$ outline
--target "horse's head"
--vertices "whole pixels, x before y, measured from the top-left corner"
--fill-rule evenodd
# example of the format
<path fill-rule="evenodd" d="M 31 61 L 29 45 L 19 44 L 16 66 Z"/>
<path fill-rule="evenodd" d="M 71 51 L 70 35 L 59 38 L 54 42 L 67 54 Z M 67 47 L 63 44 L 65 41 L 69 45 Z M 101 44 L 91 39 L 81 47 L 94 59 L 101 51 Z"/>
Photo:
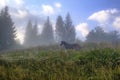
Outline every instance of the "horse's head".
<path fill-rule="evenodd" d="M 65 41 L 61 41 L 60 46 L 64 45 L 66 42 Z"/>

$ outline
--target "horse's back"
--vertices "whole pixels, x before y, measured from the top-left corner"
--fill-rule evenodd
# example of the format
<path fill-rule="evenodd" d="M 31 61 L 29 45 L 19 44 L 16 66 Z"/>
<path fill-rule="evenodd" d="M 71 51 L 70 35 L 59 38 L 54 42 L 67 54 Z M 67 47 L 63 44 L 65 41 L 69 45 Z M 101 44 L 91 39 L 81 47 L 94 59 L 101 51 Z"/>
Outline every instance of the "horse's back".
<path fill-rule="evenodd" d="M 81 49 L 81 46 L 78 44 L 74 44 L 74 49 L 79 50 Z"/>

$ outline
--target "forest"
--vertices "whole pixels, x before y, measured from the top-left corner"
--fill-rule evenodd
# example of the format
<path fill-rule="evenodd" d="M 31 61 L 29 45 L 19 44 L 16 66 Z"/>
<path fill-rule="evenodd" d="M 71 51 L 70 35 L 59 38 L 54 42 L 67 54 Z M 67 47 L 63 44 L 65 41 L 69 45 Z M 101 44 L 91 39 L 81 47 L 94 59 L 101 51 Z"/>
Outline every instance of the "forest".
<path fill-rule="evenodd" d="M 18 49 L 34 47 L 41 46 L 59 45 L 61 41 L 64 41 L 71 44 L 73 43 L 77 43 L 83 46 L 84 48 L 84 45 L 88 45 L 89 46 L 90 44 L 99 45 L 103 44 L 108 45 L 110 45 L 107 47 L 119 47 L 120 40 L 120 36 L 119 32 L 115 30 L 113 31 L 106 32 L 102 27 L 103 26 L 96 26 L 96 28 L 91 30 L 87 36 L 86 35 L 86 40 L 83 41 L 77 38 L 76 37 L 76 33 L 74 25 L 72 21 L 72 19 L 69 12 L 67 14 L 64 20 L 61 15 L 58 16 L 56 20 L 55 29 L 54 29 L 51 21 L 49 16 L 46 17 L 46 21 L 44 23 L 43 28 L 40 33 L 38 29 L 38 24 L 39 22 L 35 21 L 37 22 L 33 23 L 32 20 L 29 20 L 27 24 L 26 22 L 26 27 L 24 40 L 23 44 L 20 44 L 19 39 L 18 41 L 16 34 L 17 34 L 16 27 L 18 26 L 15 26 L 13 21 L 9 13 L 9 8 L 7 6 L 1 10 L 0 15 L 0 51 L 16 49 L 18 48 Z"/>

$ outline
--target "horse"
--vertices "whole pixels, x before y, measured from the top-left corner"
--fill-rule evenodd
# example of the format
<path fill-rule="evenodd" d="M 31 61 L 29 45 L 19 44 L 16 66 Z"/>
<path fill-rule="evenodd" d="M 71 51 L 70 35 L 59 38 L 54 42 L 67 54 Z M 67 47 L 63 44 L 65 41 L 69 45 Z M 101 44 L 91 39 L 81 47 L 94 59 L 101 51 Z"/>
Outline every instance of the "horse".
<path fill-rule="evenodd" d="M 61 41 L 60 47 L 61 46 L 62 46 L 66 49 L 70 49 L 79 50 L 82 48 L 77 44 L 70 44 L 64 41 Z"/>

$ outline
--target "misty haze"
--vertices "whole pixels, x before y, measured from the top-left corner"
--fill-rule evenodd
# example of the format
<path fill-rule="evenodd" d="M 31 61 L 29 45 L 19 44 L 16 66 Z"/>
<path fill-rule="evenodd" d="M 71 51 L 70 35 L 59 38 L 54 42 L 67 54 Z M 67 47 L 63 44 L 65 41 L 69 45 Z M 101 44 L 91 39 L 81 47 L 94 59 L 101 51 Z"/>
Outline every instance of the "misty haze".
<path fill-rule="evenodd" d="M 105 0 L 107 1 L 101 0 L 102 1 L 94 0 L 88 1 L 82 0 L 78 1 L 48 0 L 50 1 L 44 0 L 1 0 L 0 3 L 0 80 L 119 80 L 120 78 L 120 7 L 119 5 L 120 1 L 116 0 Z"/>

